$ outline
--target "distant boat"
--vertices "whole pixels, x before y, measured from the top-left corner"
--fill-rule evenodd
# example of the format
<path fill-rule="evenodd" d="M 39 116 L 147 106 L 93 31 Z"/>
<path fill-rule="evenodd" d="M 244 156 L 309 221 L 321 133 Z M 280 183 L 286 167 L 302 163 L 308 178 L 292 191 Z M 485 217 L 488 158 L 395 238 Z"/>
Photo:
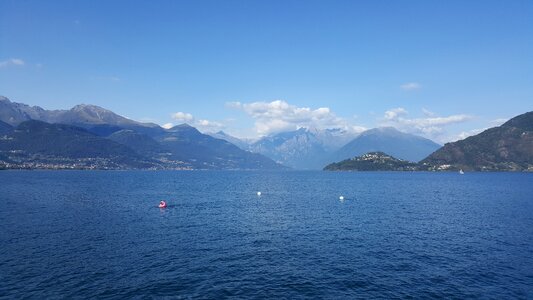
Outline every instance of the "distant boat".
<path fill-rule="evenodd" d="M 459 174 L 463 175 L 464 173 L 464 172 L 461 168 L 459 171 Z"/>

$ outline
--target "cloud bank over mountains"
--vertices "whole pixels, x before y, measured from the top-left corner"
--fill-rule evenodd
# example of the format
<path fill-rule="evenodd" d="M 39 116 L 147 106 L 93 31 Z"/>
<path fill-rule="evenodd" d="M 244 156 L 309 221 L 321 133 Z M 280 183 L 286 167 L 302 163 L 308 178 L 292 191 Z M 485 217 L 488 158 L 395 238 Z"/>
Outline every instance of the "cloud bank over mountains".
<path fill-rule="evenodd" d="M 258 137 L 304 128 L 317 129 L 342 129 L 353 134 L 358 134 L 372 127 L 394 127 L 403 132 L 419 135 L 443 143 L 460 139 L 479 133 L 479 129 L 464 131 L 451 135 L 447 128 L 452 125 L 463 123 L 473 120 L 474 116 L 467 114 L 456 114 L 445 116 L 441 116 L 425 108 L 420 109 L 423 117 L 410 117 L 408 111 L 402 107 L 391 108 L 385 111 L 382 117 L 376 118 L 374 126 L 369 126 L 365 124 L 357 124 L 353 121 L 339 116 L 328 107 L 320 107 L 316 108 L 296 106 L 283 100 L 275 100 L 270 102 L 262 101 L 245 103 L 239 102 L 226 102 L 227 108 L 243 112 L 253 121 L 253 127 L 251 131 Z M 231 124 L 236 120 L 215 121 L 197 118 L 190 113 L 184 112 L 176 112 L 171 115 L 173 122 L 164 124 L 165 129 L 181 123 L 187 123 L 205 132 L 215 132 L 232 128 Z M 240 134 L 234 132 L 236 136 Z"/>
<path fill-rule="evenodd" d="M 299 107 L 288 103 L 282 100 L 276 100 L 271 102 L 253 102 L 249 103 L 233 102 L 226 103 L 228 107 L 243 111 L 254 120 L 254 130 L 259 135 L 267 135 L 280 132 L 295 130 L 301 127 L 322 129 L 333 128 L 339 128 L 353 132 L 362 132 L 368 128 L 352 124 L 345 119 L 338 116 L 327 107 L 321 107 L 314 109 L 307 107 Z"/>
<path fill-rule="evenodd" d="M 195 127 L 204 132 L 215 132 L 224 129 L 225 125 L 220 122 L 212 121 L 204 119 L 199 119 L 195 118 L 192 114 L 183 112 L 176 112 L 171 115 L 171 117 L 176 123 L 170 122 L 163 125 L 161 127 L 168 129 L 178 124 L 186 123 L 194 127 Z"/>
<path fill-rule="evenodd" d="M 451 137 L 446 131 L 446 127 L 450 125 L 462 123 L 472 120 L 474 116 L 463 114 L 459 114 L 442 117 L 438 116 L 434 113 L 426 109 L 422 110 L 425 116 L 424 118 L 409 118 L 407 109 L 400 107 L 386 111 L 380 123 L 381 126 L 391 126 L 406 132 L 423 136 L 439 142 L 446 142 L 456 138 L 463 138 L 469 135 L 465 132 L 463 132 L 457 137 Z M 473 131 L 472 134 L 476 134 Z"/>

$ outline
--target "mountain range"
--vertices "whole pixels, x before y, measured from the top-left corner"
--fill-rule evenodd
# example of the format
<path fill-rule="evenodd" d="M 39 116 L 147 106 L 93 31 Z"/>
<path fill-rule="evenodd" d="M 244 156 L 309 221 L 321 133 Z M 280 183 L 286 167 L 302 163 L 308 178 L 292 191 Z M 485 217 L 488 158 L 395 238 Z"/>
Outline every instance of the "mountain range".
<path fill-rule="evenodd" d="M 219 138 L 225 139 L 249 151 L 260 153 L 280 163 L 296 169 L 321 169 L 326 165 L 332 162 L 354 157 L 370 152 L 379 151 L 389 153 L 401 159 L 417 162 L 423 159 L 442 146 L 428 139 L 399 131 L 391 127 L 371 129 L 358 134 L 341 129 L 327 129 L 323 130 L 302 128 L 295 131 L 284 132 L 264 137 L 254 143 L 247 143 L 225 134 L 217 134 Z"/>
<path fill-rule="evenodd" d="M 340 171 L 375 171 L 379 170 L 394 171 L 456 171 L 460 170 L 469 171 L 533 171 L 533 111 L 512 118 L 503 125 L 485 130 L 481 133 L 456 142 L 446 144 L 418 163 L 412 163 L 404 160 L 400 160 L 382 152 L 373 152 L 327 165 L 323 170 Z"/>
<path fill-rule="evenodd" d="M 137 153 L 156 162 L 155 167 L 231 169 L 248 168 L 256 169 L 278 168 L 282 165 L 297 169 L 321 169 L 327 164 L 338 159 L 348 158 L 371 151 L 385 151 L 403 159 L 416 160 L 421 159 L 437 149 L 438 145 L 422 138 L 406 134 L 393 129 L 378 129 L 367 131 L 359 136 L 355 133 L 341 129 L 327 129 L 323 130 L 303 128 L 293 131 L 279 133 L 264 137 L 256 141 L 244 140 L 229 135 L 221 131 L 207 135 L 185 124 L 168 129 L 164 129 L 154 123 L 142 123 L 126 118 L 106 109 L 93 105 L 79 104 L 68 110 L 46 110 L 41 107 L 12 102 L 7 97 L 0 97 L 0 132 L 10 131 L 12 127 L 33 120 L 54 124 L 64 124 L 85 129 L 87 132 L 128 147 Z"/>
<path fill-rule="evenodd" d="M 106 135 L 122 129 L 131 129 L 142 133 L 153 134 L 163 133 L 165 130 L 158 125 L 153 123 L 145 123 L 139 122 L 126 118 L 106 109 L 93 105 L 79 104 L 68 110 L 46 110 L 38 106 L 31 106 L 21 103 L 12 102 L 6 97 L 0 96 L 0 120 L 13 126 L 15 126 L 25 121 L 32 120 L 36 120 L 51 123 L 55 123 L 72 125 L 84 128 L 99 135 Z"/>
<path fill-rule="evenodd" d="M 95 135 L 79 127 L 63 124 L 52 124 L 30 119 L 21 123 L 10 131 L 0 137 L 0 153 L 10 165 L 29 168 L 38 167 L 56 166 L 56 168 L 73 168 L 88 169 L 92 168 L 105 169 L 140 168 L 150 168 L 155 166 L 156 162 L 140 155 L 128 147 L 110 140 Z"/>
<path fill-rule="evenodd" d="M 256 141 L 242 140 L 222 132 L 206 134 L 187 124 L 181 124 L 169 129 L 164 129 L 156 124 L 138 122 L 121 116 L 98 106 L 80 104 L 69 110 L 46 110 L 41 107 L 12 102 L 4 97 L 0 97 L 0 168 L 25 168 L 148 169 L 285 169 L 289 167 L 297 169 L 321 169 L 328 164 L 335 161 L 349 160 L 370 152 L 382 152 L 406 162 L 417 162 L 418 170 L 444 170 L 533 171 L 533 112 L 529 112 L 511 119 L 501 126 L 489 129 L 477 135 L 441 147 L 430 140 L 390 128 L 377 128 L 368 130 L 358 135 L 342 129 L 327 129 L 323 130 L 306 128 L 266 136 Z"/>
<path fill-rule="evenodd" d="M 24 167 L 33 168 L 96 168 L 113 169 L 136 168 L 173 169 L 284 169 L 287 168 L 262 155 L 245 151 L 230 143 L 201 133 L 194 128 L 184 124 L 166 130 L 153 123 L 141 123 L 123 117 L 103 108 L 92 105 L 78 105 L 69 110 L 46 110 L 39 107 L 12 102 L 3 96 L 0 100 L 0 131 L 2 135 L 0 139 L 0 155 L 4 164 L 12 168 Z"/>
<path fill-rule="evenodd" d="M 46 110 L 38 106 L 31 106 L 20 103 L 12 102 L 6 97 L 0 96 L 0 120 L 13 126 L 15 126 L 25 121 L 32 120 L 37 120 L 49 123 L 71 124 L 82 127 L 93 126 L 100 124 L 113 125 L 124 127 L 136 126 L 155 127 L 160 127 L 156 124 L 150 123 L 142 123 L 123 117 L 103 108 L 93 105 L 80 104 L 75 106 L 69 110 Z"/>
<path fill-rule="evenodd" d="M 269 136 L 264 137 L 257 141 L 249 145 L 248 149 L 253 152 L 260 153 L 278 162 L 296 169 L 321 169 L 328 162 L 330 153 L 350 140 L 356 135 L 340 129 L 328 129 L 324 130 L 301 128 L 295 131 L 284 132 Z"/>

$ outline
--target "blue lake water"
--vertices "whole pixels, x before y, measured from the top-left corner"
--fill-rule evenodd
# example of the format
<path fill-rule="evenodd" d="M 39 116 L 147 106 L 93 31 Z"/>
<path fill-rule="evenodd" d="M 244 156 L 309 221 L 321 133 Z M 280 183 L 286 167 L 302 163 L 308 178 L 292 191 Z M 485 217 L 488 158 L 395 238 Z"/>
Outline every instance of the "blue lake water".
<path fill-rule="evenodd" d="M 533 298 L 533 174 L 503 173 L 407 173 L 372 172 L 350 173 L 318 172 L 163 171 L 1 171 L 0 176 L 0 297 L 61 298 L 149 298 L 153 297 L 186 298 L 398 298 L 410 297 L 481 298 Z M 156 208 L 162 198 L 170 203 L 167 209 Z M 346 201 L 338 201 L 341 194 Z"/>

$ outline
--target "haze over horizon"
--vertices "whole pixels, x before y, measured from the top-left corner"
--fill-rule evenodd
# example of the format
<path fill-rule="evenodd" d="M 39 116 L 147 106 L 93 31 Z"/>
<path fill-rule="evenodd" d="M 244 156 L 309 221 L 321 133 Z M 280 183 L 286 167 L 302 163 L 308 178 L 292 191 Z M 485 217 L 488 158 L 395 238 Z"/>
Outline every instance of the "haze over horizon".
<path fill-rule="evenodd" d="M 343 128 L 357 132 L 374 127 L 389 126 L 443 143 L 456 140 L 500 124 L 512 117 L 531 110 L 533 90 L 533 2 L 476 1 L 361 3 L 350 1 L 321 2 L 277 1 L 262 2 L 226 1 L 204 1 L 192 2 L 166 1 L 153 4 L 121 1 L 88 3 L 63 1 L 1 1 L 0 6 L 0 94 L 14 101 L 51 109 L 67 109 L 81 103 L 97 105 L 132 119 L 169 126 L 186 122 L 204 131 L 222 130 L 239 137 L 253 137 L 305 127 L 318 128 Z"/>

